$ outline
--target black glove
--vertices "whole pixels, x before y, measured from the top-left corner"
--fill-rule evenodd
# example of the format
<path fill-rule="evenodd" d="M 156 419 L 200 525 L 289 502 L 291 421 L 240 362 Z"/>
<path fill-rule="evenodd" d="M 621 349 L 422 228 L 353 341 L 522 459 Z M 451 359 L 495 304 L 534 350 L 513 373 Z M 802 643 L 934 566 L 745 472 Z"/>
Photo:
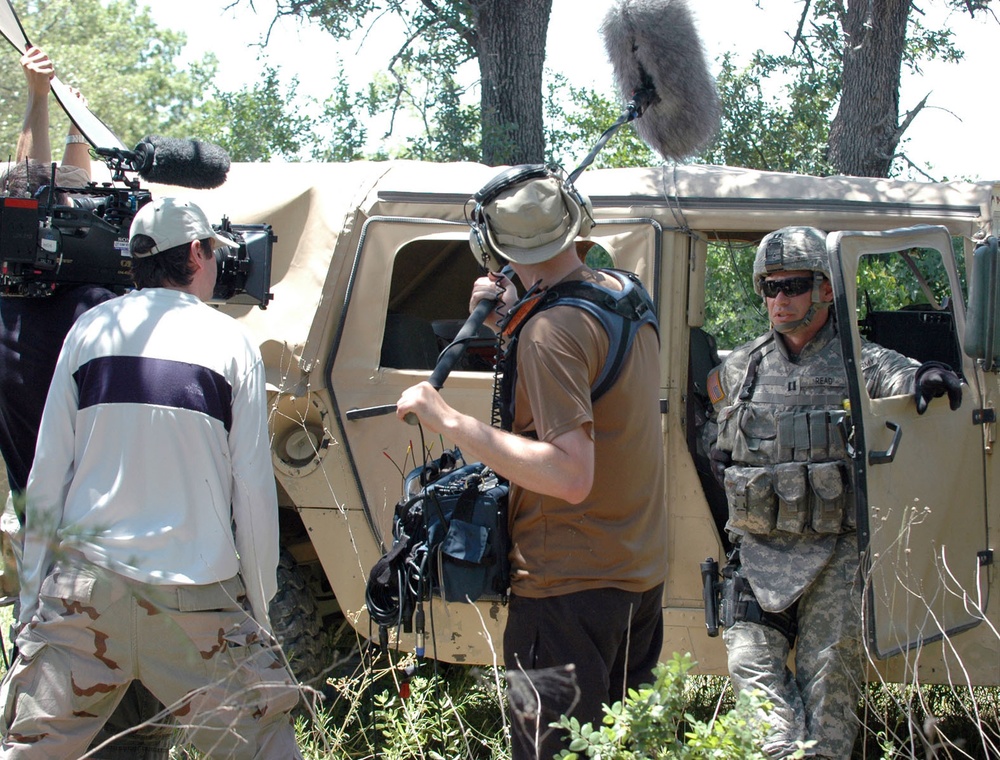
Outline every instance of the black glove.
<path fill-rule="evenodd" d="M 725 480 L 725 471 L 732 463 L 731 453 L 713 446 L 710 450 L 709 457 L 713 474 L 720 486 L 724 486 Z"/>
<path fill-rule="evenodd" d="M 961 381 L 957 374 L 945 364 L 935 361 L 924 362 L 917 370 L 915 377 L 915 397 L 918 414 L 922 414 L 926 411 L 928 403 L 932 398 L 943 396 L 947 393 L 951 410 L 960 408 L 962 397 Z"/>

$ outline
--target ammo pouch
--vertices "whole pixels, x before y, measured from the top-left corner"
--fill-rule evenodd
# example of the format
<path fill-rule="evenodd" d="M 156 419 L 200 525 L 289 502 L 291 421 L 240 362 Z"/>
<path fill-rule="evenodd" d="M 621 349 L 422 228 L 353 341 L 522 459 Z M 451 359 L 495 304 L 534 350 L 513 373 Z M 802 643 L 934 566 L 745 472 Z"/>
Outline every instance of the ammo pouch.
<path fill-rule="evenodd" d="M 776 528 L 777 501 L 772 478 L 772 467 L 748 467 L 735 465 L 726 468 L 724 484 L 729 506 L 729 519 L 726 530 L 759 534 L 768 534 Z"/>
<path fill-rule="evenodd" d="M 790 647 L 794 646 L 797 635 L 797 600 L 791 607 L 779 613 L 767 612 L 760 607 L 749 583 L 740 573 L 740 566 L 732 563 L 724 567 L 720 595 L 719 622 L 722 627 L 727 628 L 738 622 L 749 622 L 771 627 L 786 637 Z"/>
<path fill-rule="evenodd" d="M 836 534 L 855 529 L 855 522 L 850 495 L 851 491 L 845 464 L 836 462 L 791 462 L 762 467 L 730 466 L 725 473 L 725 487 L 729 508 L 727 530 L 764 535 L 776 530 L 799 534 L 807 533 Z"/>
<path fill-rule="evenodd" d="M 849 490 L 844 466 L 839 462 L 826 462 L 822 463 L 809 463 L 808 468 L 808 475 L 812 496 L 812 504 L 811 527 L 814 532 L 824 534 L 839 534 L 847 528 L 854 529 L 855 521 L 853 511 L 847 508 Z"/>
<path fill-rule="evenodd" d="M 777 509 L 776 530 L 799 534 L 804 533 L 810 522 L 810 492 L 807 479 L 807 465 L 800 463 L 791 462 L 775 465 L 773 474 L 774 486 L 778 502 Z"/>

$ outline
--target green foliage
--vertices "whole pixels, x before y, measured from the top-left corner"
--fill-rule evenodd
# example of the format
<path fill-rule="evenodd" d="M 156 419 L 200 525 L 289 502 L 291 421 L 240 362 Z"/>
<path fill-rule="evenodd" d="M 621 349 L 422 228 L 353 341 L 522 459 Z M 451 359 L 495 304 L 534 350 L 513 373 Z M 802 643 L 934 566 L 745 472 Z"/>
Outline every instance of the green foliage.
<path fill-rule="evenodd" d="M 714 336 L 720 349 L 731 349 L 763 333 L 770 325 L 761 299 L 752 289 L 752 270 L 754 257 L 756 253 L 756 242 L 746 243 L 719 240 L 709 244 L 706 268 L 706 279 L 705 330 Z"/>
<path fill-rule="evenodd" d="M 459 84 L 458 71 L 463 64 L 475 58 L 475 35 L 472 29 L 471 4 L 464 2 L 423 3 L 404 0 L 362 0 L 301 2 L 297 0 L 278 0 L 274 18 L 293 17 L 319 26 L 337 39 L 348 40 L 361 31 L 370 44 L 379 44 L 386 39 L 385 29 L 392 25 L 391 38 L 399 43 L 397 50 L 386 49 L 387 68 L 375 77 L 365 91 L 350 91 L 341 65 L 331 94 L 308 129 L 296 133 L 301 142 L 311 129 L 310 154 L 315 161 L 383 160 L 390 157 L 441 162 L 480 160 L 480 106 L 465 102 L 469 88 Z M 369 138 L 368 120 L 379 115 L 388 121 L 385 139 L 395 134 L 402 123 L 407 133 L 415 123 L 420 127 L 402 149 L 377 148 L 372 154 L 363 150 Z"/>
<path fill-rule="evenodd" d="M 723 108 L 720 130 L 716 141 L 699 156 L 699 161 L 711 164 L 737 166 L 761 170 L 823 175 L 832 173 L 826 158 L 826 147 L 830 124 L 839 88 L 839 67 L 817 66 L 790 56 L 771 56 L 757 50 L 748 66 L 738 69 L 730 52 L 724 55 L 717 83 Z M 791 81 L 773 94 L 772 78 Z"/>
<path fill-rule="evenodd" d="M 569 172 L 580 163 L 606 130 L 616 121 L 623 111 L 621 103 L 586 87 L 575 87 L 569 84 L 565 76 L 555 73 L 549 76 L 544 107 L 546 126 L 547 161 L 564 166 Z M 621 127 L 592 163 L 595 168 L 654 166 L 661 163 L 660 158 L 639 137 L 632 124 Z"/>
<path fill-rule="evenodd" d="M 479 669 L 422 661 L 420 668 L 429 672 L 406 676 L 415 666 L 415 661 L 408 656 L 394 667 L 370 670 L 331 681 L 334 695 L 324 703 L 313 720 L 299 723 L 299 742 L 307 757 L 314 752 L 316 757 L 381 758 L 400 760 L 407 758 L 465 758 L 473 760 L 488 760 L 509 755 L 509 743 L 504 724 L 504 699 L 493 676 L 485 677 Z M 399 695 L 405 682 L 409 692 L 405 698 Z"/>
<path fill-rule="evenodd" d="M 146 135 L 154 134 L 206 140 L 224 146 L 234 161 L 265 161 L 275 157 L 295 158 L 303 147 L 312 144 L 313 122 L 300 110 L 309 104 L 296 102 L 297 81 L 283 87 L 277 69 L 265 65 L 262 79 L 235 92 L 222 91 L 212 83 L 217 71 L 217 59 L 210 52 L 183 69 L 177 62 L 187 42 L 184 34 L 157 26 L 145 4 L 140 8 L 137 0 L 38 0 L 25 4 L 19 16 L 31 41 L 43 48 L 55 62 L 60 79 L 84 93 L 91 111 L 104 120 L 125 145 L 133 145 Z M 0 89 L 0 141 L 12 152 L 20 131 L 26 99 L 25 82 L 16 54 L 0 59 L 3 85 Z M 50 103 L 51 140 L 55 159 L 59 159 L 68 120 L 52 99 Z"/>
<path fill-rule="evenodd" d="M 217 62 L 213 54 L 207 54 L 184 70 L 175 63 L 186 41 L 185 35 L 157 27 L 145 5 L 141 9 L 136 0 L 37 0 L 19 5 L 19 16 L 30 41 L 44 49 L 56 63 L 58 77 L 67 84 L 79 88 L 92 108 L 128 146 L 150 133 L 181 136 L 216 72 Z M 15 145 L 25 107 L 25 82 L 16 54 L 10 51 L 0 61 L 0 75 L 5 84 L 0 91 L 0 140 L 5 145 Z M 68 121 L 51 101 L 53 152 L 60 153 Z"/>
<path fill-rule="evenodd" d="M 462 98 L 466 89 L 459 86 L 453 77 L 445 76 L 441 82 L 439 91 L 427 90 L 421 100 L 416 99 L 409 90 L 410 102 L 416 115 L 424 125 L 423 134 L 412 139 L 399 157 L 412 159 L 441 162 L 458 161 L 477 161 L 481 158 L 480 137 L 480 112 L 478 106 L 462 105 Z"/>
<path fill-rule="evenodd" d="M 277 0 L 275 18 L 287 17 L 300 18 L 314 23 L 338 39 L 350 39 L 362 28 L 374 33 L 374 24 L 390 14 L 403 26 L 402 43 L 391 59 L 404 67 L 417 67 L 427 71 L 453 71 L 461 64 L 475 57 L 475 36 L 472 30 L 472 4 L 461 0 L 445 0 L 435 3 L 407 0 Z"/>
<path fill-rule="evenodd" d="M 335 78 L 332 93 L 322 105 L 322 113 L 318 121 L 323 125 L 322 129 L 313 131 L 312 159 L 317 161 L 328 162 L 347 162 L 364 158 L 363 148 L 367 140 L 368 130 L 365 117 L 373 116 L 369 102 L 363 93 L 352 93 L 349 88 L 342 62 Z"/>
<path fill-rule="evenodd" d="M 265 65 L 263 79 L 234 93 L 216 91 L 216 96 L 205 103 L 194 113 L 190 129 L 193 135 L 220 145 L 228 152 L 232 161 L 241 162 L 267 161 L 278 156 L 291 159 L 297 155 L 311 127 L 310 119 L 285 105 L 295 99 L 298 83 L 295 78 L 287 88 L 282 87 L 277 69 Z"/>
<path fill-rule="evenodd" d="M 640 760 L 720 758 L 754 760 L 767 760 L 760 747 L 768 729 L 765 716 L 772 706 L 758 693 L 740 693 L 732 710 L 705 723 L 686 712 L 687 680 L 694 663 L 689 654 L 675 655 L 670 661 L 658 664 L 654 670 L 655 683 L 630 691 L 625 700 L 606 707 L 601 728 L 588 723 L 582 725 L 574 718 L 563 717 L 558 725 L 569 732 L 569 750 L 562 750 L 559 757 L 568 760 L 586 757 L 608 760 Z M 795 756 L 804 756 L 801 750 Z"/>

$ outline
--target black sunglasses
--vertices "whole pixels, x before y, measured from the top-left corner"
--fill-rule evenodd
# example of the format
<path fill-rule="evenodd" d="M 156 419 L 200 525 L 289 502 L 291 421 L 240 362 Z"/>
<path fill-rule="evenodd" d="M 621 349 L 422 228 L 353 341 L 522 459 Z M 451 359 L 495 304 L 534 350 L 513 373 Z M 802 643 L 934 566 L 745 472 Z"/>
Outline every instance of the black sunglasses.
<path fill-rule="evenodd" d="M 804 276 L 775 280 L 763 280 L 761 283 L 761 290 L 764 296 L 768 298 L 773 298 L 777 296 L 779 292 L 783 293 L 787 296 L 792 297 L 800 295 L 810 291 L 813 285 L 813 278 Z"/>

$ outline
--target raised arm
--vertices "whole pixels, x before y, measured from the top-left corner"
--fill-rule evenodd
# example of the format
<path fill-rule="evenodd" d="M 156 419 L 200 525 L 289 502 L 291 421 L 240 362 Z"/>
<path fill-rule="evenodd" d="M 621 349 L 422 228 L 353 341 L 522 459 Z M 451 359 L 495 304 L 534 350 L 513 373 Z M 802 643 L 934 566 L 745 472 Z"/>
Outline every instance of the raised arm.
<path fill-rule="evenodd" d="M 30 47 L 20 60 L 27 84 L 27 98 L 25 115 L 18 141 L 16 156 L 18 162 L 30 159 L 42 164 L 52 163 L 52 149 L 49 136 L 49 103 L 50 81 L 55 74 L 55 65 L 44 51 L 36 47 Z M 90 174 L 91 166 L 89 146 L 77 127 L 71 122 L 62 161 L 63 165 L 79 167 Z M 73 95 L 86 102 L 79 90 L 70 88 Z"/>

